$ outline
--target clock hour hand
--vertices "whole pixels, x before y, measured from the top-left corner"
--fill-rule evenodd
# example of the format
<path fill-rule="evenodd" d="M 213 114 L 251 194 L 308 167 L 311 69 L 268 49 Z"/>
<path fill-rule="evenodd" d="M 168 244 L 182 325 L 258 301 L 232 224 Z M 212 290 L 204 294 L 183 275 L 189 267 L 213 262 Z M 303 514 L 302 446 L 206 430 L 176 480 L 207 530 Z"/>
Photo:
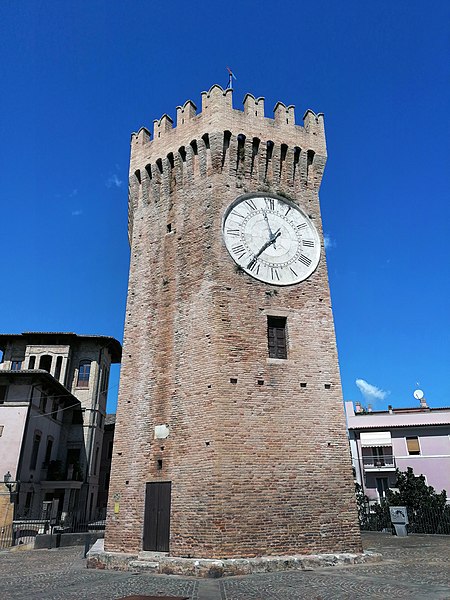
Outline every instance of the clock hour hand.
<path fill-rule="evenodd" d="M 266 242 L 254 256 L 251 260 L 247 266 L 247 268 L 250 268 L 256 261 L 259 256 L 270 246 L 276 242 L 277 238 L 281 235 L 281 231 L 278 229 L 276 233 L 271 235 L 270 239 Z"/>

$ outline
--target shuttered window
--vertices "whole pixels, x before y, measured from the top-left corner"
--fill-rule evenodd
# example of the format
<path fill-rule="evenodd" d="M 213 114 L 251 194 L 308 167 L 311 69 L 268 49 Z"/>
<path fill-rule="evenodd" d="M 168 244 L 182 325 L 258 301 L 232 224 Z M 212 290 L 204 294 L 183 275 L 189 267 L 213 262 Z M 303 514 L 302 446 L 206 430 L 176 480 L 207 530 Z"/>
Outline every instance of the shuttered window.
<path fill-rule="evenodd" d="M 409 455 L 420 455 L 420 450 L 419 441 L 417 436 L 413 436 L 415 437 L 408 437 L 407 436 L 406 441 L 408 452 Z"/>
<path fill-rule="evenodd" d="M 268 316 L 268 342 L 269 358 L 287 359 L 287 350 L 286 327 L 286 317 L 278 317 Z"/>

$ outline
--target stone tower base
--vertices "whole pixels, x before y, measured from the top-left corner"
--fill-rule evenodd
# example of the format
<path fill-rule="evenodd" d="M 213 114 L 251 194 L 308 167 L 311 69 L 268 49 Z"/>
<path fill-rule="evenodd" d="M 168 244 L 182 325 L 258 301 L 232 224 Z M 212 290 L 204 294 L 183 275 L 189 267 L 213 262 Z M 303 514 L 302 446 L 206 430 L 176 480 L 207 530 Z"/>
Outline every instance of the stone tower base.
<path fill-rule="evenodd" d="M 313 570 L 318 568 L 375 562 L 382 561 L 382 554 L 368 551 L 359 554 L 349 553 L 336 553 L 301 555 L 271 556 L 264 557 L 233 559 L 210 559 L 180 558 L 161 553 L 147 552 L 143 551 L 138 554 L 129 554 L 104 551 L 104 539 L 98 539 L 87 555 L 87 568 L 93 568 L 130 571 L 144 571 L 148 573 L 209 578 L 218 578 L 222 577 L 292 570 Z"/>

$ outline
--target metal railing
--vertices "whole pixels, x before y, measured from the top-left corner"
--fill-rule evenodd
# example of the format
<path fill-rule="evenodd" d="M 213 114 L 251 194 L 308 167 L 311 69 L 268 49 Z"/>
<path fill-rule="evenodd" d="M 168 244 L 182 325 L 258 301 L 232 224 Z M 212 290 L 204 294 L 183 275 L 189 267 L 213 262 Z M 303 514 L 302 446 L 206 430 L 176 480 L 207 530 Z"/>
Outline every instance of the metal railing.
<path fill-rule="evenodd" d="M 50 526 L 48 521 L 40 519 L 38 520 L 15 520 L 12 524 L 6 525 L 0 528 L 0 549 L 10 548 L 9 547 L 34 543 L 35 537 L 39 534 L 48 533 Z"/>
<path fill-rule="evenodd" d="M 376 468 L 380 469 L 387 468 L 395 468 L 396 466 L 395 457 L 392 455 L 387 455 L 383 456 L 377 456 L 379 457 L 371 456 L 362 456 L 363 467 L 366 469 L 371 468 L 375 469 Z"/>
<path fill-rule="evenodd" d="M 28 518 L 24 514 L 22 517 L 14 520 L 12 524 L 5 525 L 0 528 L 0 549 L 5 549 L 14 546 L 29 544 L 33 544 L 37 535 L 46 534 L 85 533 L 103 531 L 105 528 L 105 518 L 87 520 L 76 515 L 66 515 L 62 518 L 53 519 L 47 518 Z"/>
<path fill-rule="evenodd" d="M 408 533 L 443 534 L 450 535 L 450 505 L 446 505 L 443 509 L 424 507 L 417 509 L 413 509 L 407 506 L 409 524 L 407 526 Z M 389 511 L 389 505 L 386 503 L 373 505 L 360 515 L 360 526 L 362 530 L 371 531 L 391 531 L 392 527 Z"/>

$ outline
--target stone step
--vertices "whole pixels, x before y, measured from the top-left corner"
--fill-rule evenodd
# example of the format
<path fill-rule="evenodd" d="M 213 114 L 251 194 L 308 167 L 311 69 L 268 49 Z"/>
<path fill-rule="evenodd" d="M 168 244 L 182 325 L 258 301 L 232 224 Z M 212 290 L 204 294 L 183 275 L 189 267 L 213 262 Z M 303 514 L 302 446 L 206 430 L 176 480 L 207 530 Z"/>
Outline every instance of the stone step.
<path fill-rule="evenodd" d="M 168 556 L 169 552 L 167 552 L 145 551 L 140 551 L 138 554 L 138 559 L 141 560 L 150 560 L 157 561 L 163 557 L 164 557 Z"/>
<path fill-rule="evenodd" d="M 147 560 L 133 560 L 128 563 L 130 568 L 133 569 L 145 570 L 150 571 L 159 572 L 159 562 Z"/>

